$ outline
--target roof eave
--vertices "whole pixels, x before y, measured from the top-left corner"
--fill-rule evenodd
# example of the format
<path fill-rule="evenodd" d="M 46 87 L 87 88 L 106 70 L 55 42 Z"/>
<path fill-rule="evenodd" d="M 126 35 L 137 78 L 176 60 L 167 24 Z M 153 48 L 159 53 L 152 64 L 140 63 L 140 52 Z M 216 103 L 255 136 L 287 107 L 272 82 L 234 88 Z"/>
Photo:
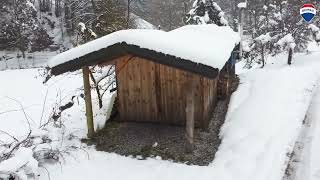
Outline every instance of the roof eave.
<path fill-rule="evenodd" d="M 84 66 L 90 66 L 102 63 L 103 62 L 107 62 L 127 54 L 131 54 L 136 56 L 150 60 L 157 63 L 177 68 L 183 70 L 187 71 L 207 77 L 211 79 L 216 78 L 219 73 L 219 69 L 215 68 L 188 60 L 166 54 L 143 48 L 135 45 L 131 45 L 124 42 L 118 43 L 113 45 L 88 54 L 84 56 L 78 58 L 58 65 L 51 68 L 51 74 L 56 76 L 68 72 L 72 72 L 80 69 Z"/>

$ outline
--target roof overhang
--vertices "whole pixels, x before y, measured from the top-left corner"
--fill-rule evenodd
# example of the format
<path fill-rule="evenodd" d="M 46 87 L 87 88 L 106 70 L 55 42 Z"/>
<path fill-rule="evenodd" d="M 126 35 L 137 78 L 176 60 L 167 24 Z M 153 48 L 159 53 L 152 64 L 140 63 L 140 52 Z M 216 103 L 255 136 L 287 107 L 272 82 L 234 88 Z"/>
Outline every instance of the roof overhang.
<path fill-rule="evenodd" d="M 121 43 L 117 43 L 106 48 L 101 49 L 97 51 L 92 52 L 83 56 L 64 63 L 58 65 L 51 68 L 51 74 L 56 76 L 68 72 L 72 72 L 80 69 L 85 66 L 91 66 L 103 63 L 111 62 L 113 60 L 119 57 L 129 54 L 139 57 L 161 64 L 176 68 L 182 70 L 190 72 L 204 76 L 212 79 L 217 77 L 219 73 L 219 69 L 215 68 L 199 63 L 177 57 L 152 50 L 142 48 L 136 45 L 131 45 L 123 42 Z"/>

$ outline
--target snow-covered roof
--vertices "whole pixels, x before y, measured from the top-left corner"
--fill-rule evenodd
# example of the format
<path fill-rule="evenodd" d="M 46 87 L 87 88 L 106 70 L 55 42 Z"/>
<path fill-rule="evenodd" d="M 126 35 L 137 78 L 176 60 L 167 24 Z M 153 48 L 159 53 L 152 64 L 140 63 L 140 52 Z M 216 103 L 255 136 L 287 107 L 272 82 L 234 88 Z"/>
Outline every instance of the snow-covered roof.
<path fill-rule="evenodd" d="M 221 69 L 229 59 L 234 48 L 240 39 L 237 33 L 236 33 L 229 27 L 225 26 L 221 27 L 213 24 L 211 25 L 188 25 L 169 32 L 158 30 L 141 29 L 137 30 L 135 29 L 118 31 L 82 45 L 60 54 L 51 59 L 48 64 L 51 69 L 57 66 L 62 66 L 66 63 L 72 61 L 73 64 L 76 64 L 76 61 L 82 58 L 82 62 L 84 56 L 90 56 L 90 60 L 94 57 L 101 59 L 103 57 L 96 56 L 99 51 L 118 44 L 125 44 L 161 53 L 165 55 L 176 57 L 183 60 L 191 61 L 197 64 L 205 65 L 214 68 Z"/>

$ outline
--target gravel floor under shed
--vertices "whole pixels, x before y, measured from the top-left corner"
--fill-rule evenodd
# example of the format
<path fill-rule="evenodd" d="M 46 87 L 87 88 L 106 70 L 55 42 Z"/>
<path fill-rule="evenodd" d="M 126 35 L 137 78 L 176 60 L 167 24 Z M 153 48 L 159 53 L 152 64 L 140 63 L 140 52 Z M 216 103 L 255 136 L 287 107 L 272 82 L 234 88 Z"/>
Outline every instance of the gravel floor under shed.
<path fill-rule="evenodd" d="M 134 157 L 142 160 L 149 157 L 159 158 L 176 162 L 205 166 L 212 162 L 220 144 L 219 134 L 221 126 L 224 122 L 229 102 L 229 98 L 218 101 L 217 105 L 215 109 L 207 131 L 204 131 L 200 129 L 195 129 L 195 146 L 193 152 L 187 152 L 186 149 L 185 127 L 165 125 L 145 123 L 120 122 L 111 121 L 107 123 L 105 128 L 96 133 L 94 138 L 84 141 L 91 145 L 96 145 L 96 149 L 100 151 L 113 152 L 121 155 Z M 233 92 L 237 87 L 239 81 L 237 77 L 232 86 Z"/>

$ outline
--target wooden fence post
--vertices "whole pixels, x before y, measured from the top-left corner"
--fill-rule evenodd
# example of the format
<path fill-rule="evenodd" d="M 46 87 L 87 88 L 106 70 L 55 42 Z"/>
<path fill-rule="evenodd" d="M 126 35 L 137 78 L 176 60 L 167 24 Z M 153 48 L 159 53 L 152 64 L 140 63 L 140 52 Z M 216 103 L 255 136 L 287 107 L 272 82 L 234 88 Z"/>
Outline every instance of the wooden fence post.
<path fill-rule="evenodd" d="M 186 131 L 187 146 L 186 148 L 187 152 L 192 152 L 194 147 L 194 110 L 195 112 L 194 106 L 194 102 L 195 100 L 194 95 L 195 83 L 192 77 L 188 77 L 188 79 L 186 91 Z"/>
<path fill-rule="evenodd" d="M 94 130 L 93 115 L 92 105 L 91 94 L 91 89 L 89 75 L 90 71 L 88 66 L 84 66 L 82 69 L 83 73 L 84 93 L 85 95 L 86 113 L 87 122 L 88 134 L 88 138 L 92 138 L 94 134 Z"/>

